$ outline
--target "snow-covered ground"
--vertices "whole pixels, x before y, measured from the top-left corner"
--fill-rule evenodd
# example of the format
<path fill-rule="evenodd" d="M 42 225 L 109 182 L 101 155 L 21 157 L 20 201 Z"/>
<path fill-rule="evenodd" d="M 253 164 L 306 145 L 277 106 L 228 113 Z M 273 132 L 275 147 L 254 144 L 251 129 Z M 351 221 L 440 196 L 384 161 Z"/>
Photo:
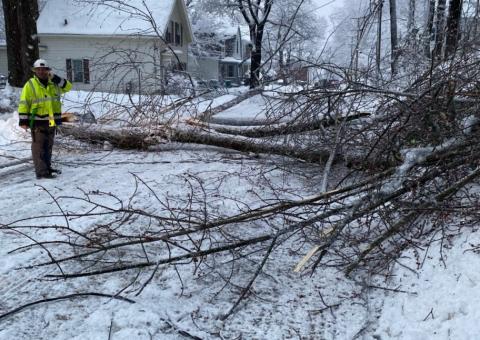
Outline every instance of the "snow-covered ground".
<path fill-rule="evenodd" d="M 421 268 L 417 270 L 417 258 L 412 250 L 404 254 L 404 259 L 400 261 L 405 267 L 399 266 L 395 273 L 397 286 L 411 294 L 393 293 L 388 295 L 385 299 L 376 334 L 381 335 L 382 339 L 406 339 L 410 340 L 423 339 L 478 339 L 480 314 L 480 260 L 479 253 L 480 237 L 479 232 L 465 233 L 452 240 L 452 244 L 442 244 L 438 242 L 425 254 L 419 254 L 427 259 Z M 443 260 L 439 257 L 443 253 Z"/>
<path fill-rule="evenodd" d="M 29 135 L 17 127 L 16 112 L 8 112 L 0 116 L 0 339 L 186 339 L 194 337 L 208 339 L 477 339 L 480 329 L 478 308 L 480 304 L 480 258 L 475 250 L 480 244 L 480 235 L 474 231 L 460 235 L 448 244 L 436 242 L 429 249 L 404 252 L 390 282 L 372 278 L 369 286 L 346 278 L 335 269 L 316 271 L 312 276 L 296 273 L 292 270 L 310 247 L 294 237 L 275 249 L 262 274 L 253 285 L 253 291 L 230 318 L 223 322 L 220 317 L 228 312 L 257 267 L 246 261 L 245 268 L 232 274 L 232 285 L 226 286 L 220 275 L 229 275 L 228 261 L 213 271 L 205 267 L 195 272 L 190 264 L 160 267 L 141 294 L 136 295 L 152 274 L 153 268 L 139 272 L 134 270 L 88 278 L 61 280 L 45 279 L 46 275 L 60 273 L 57 266 L 26 268 L 33 264 L 48 261 L 50 256 L 40 247 L 20 248 L 34 242 L 62 239 L 62 230 L 46 226 L 68 226 L 82 231 L 107 221 L 104 215 L 65 220 L 59 211 L 83 212 L 89 209 L 85 194 L 103 205 L 118 206 L 113 196 L 134 208 L 155 212 L 163 209 L 151 192 L 162 198 L 169 197 L 173 206 L 191 193 L 188 186 L 199 179 L 206 192 L 209 204 L 225 215 L 239 210 L 238 199 L 254 207 L 274 198 L 273 189 L 282 189 L 285 198 L 308 196 L 315 191 L 313 183 L 321 181 L 321 170 L 305 166 L 309 177 L 291 170 L 291 163 L 283 166 L 266 156 L 255 157 L 222 149 L 173 144 L 148 152 L 112 150 L 87 145 L 59 137 L 54 154 L 55 163 L 64 171 L 56 180 L 36 180 L 31 162 L 2 167 L 29 156 Z M 31 302 L 73 294 L 92 292 L 125 297 L 136 302 L 132 303 L 108 297 L 86 296 L 43 303 L 28 307 L 3 319 L 1 315 Z M 250 117 L 262 115 L 261 103 L 245 102 L 219 115 L 233 119 L 245 116 L 246 107 Z M 12 89 L 0 91 L 0 104 L 7 108 Z M 73 92 L 66 98 L 72 103 L 81 103 L 86 94 Z M 163 251 L 147 244 L 145 252 L 153 256 Z M 232 97 L 217 99 L 217 106 Z M 419 269 L 418 259 L 424 259 L 423 266 Z M 217 188 L 219 195 L 209 197 Z M 261 261 L 262 253 L 253 259 Z M 133 224 L 124 229 L 139 227 Z"/>

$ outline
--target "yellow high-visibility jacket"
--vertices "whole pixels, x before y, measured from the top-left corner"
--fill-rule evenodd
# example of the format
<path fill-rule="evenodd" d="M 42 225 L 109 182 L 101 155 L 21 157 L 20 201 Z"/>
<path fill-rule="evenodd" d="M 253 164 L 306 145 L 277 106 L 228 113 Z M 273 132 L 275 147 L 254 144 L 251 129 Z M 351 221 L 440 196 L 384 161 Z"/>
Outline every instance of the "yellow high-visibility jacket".
<path fill-rule="evenodd" d="M 58 85 L 49 80 L 46 88 L 35 75 L 23 87 L 18 108 L 19 118 L 19 125 L 26 125 L 32 128 L 36 126 L 48 126 L 52 127 L 61 124 L 61 95 L 71 90 L 72 85 L 67 79 L 61 79 Z"/>

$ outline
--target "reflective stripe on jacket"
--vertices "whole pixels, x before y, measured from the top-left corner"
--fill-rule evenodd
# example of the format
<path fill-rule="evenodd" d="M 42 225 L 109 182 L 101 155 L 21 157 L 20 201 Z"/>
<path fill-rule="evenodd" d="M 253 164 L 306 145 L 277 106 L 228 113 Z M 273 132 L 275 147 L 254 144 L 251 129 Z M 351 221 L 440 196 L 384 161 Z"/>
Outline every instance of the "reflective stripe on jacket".
<path fill-rule="evenodd" d="M 61 124 L 61 95 L 71 90 L 72 85 L 69 81 L 65 81 L 63 87 L 59 87 L 50 80 L 48 81 L 48 85 L 45 87 L 35 75 L 23 87 L 18 108 L 19 118 L 19 125 L 28 125 L 32 127 L 40 125 L 45 126 L 55 126 Z"/>

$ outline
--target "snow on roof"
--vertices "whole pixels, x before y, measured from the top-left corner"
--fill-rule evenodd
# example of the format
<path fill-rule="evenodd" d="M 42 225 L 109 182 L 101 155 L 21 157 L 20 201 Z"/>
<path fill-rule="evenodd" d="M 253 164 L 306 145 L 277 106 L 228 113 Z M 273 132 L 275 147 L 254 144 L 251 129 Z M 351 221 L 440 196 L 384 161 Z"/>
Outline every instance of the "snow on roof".
<path fill-rule="evenodd" d="M 238 29 L 240 29 L 242 36 L 246 34 L 243 33 L 247 32 L 246 36 L 248 37 L 249 36 L 248 32 L 248 26 L 242 25 L 238 25 L 233 22 L 223 22 L 222 24 L 217 26 L 216 28 L 216 32 L 217 34 L 225 36 L 225 37 L 237 35 Z M 245 27 L 246 29 L 247 31 L 245 31 Z"/>
<path fill-rule="evenodd" d="M 215 33 L 219 38 L 224 39 L 228 37 L 235 36 L 240 28 L 242 37 L 249 39 L 249 29 L 248 25 L 242 24 L 238 22 L 234 19 L 226 15 L 222 15 L 214 14 L 206 12 L 202 12 L 200 16 L 197 14 L 193 24 L 194 30 L 198 33 Z"/>
<path fill-rule="evenodd" d="M 242 62 L 243 61 L 232 57 L 224 57 L 226 58 L 221 58 L 220 60 L 221 62 L 232 63 L 238 63 L 238 64 Z"/>
<path fill-rule="evenodd" d="M 150 11 L 154 18 L 160 34 L 164 33 L 170 16 L 174 8 L 176 0 L 130 0 L 120 3 L 113 1 L 106 1 L 102 3 L 89 0 L 81 2 L 77 0 L 44 0 L 40 8 L 40 15 L 37 21 L 37 29 L 39 34 L 75 34 L 98 35 L 128 35 L 132 34 L 149 35 L 156 35 L 147 17 Z"/>

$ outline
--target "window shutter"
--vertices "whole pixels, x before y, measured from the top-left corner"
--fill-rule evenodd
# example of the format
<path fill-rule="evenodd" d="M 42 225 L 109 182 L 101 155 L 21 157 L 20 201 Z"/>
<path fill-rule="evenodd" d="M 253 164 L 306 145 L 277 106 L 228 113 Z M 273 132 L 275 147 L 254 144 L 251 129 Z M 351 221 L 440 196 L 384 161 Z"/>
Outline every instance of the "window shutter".
<path fill-rule="evenodd" d="M 183 24 L 180 24 L 181 31 L 180 40 L 180 45 L 183 46 L 183 32 L 184 32 L 183 28 Z"/>
<path fill-rule="evenodd" d="M 173 43 L 174 41 L 174 25 L 173 21 L 169 21 L 168 28 L 167 26 L 166 41 L 168 43 Z"/>
<path fill-rule="evenodd" d="M 180 45 L 180 27 L 179 23 L 175 22 L 174 27 L 175 27 L 175 31 L 174 36 L 175 34 L 175 39 L 174 44 L 176 45 Z"/>
<path fill-rule="evenodd" d="M 66 59 L 66 65 L 67 81 L 68 79 L 71 83 L 73 79 L 73 77 L 72 60 L 70 59 Z"/>
<path fill-rule="evenodd" d="M 90 75 L 89 64 L 89 60 L 87 59 L 83 59 L 83 64 L 84 82 L 85 84 L 89 84 L 90 82 Z"/>
<path fill-rule="evenodd" d="M 165 35 L 165 39 L 166 43 L 170 43 L 171 38 L 170 37 L 171 35 L 170 22 L 167 26 L 166 34 Z"/>

